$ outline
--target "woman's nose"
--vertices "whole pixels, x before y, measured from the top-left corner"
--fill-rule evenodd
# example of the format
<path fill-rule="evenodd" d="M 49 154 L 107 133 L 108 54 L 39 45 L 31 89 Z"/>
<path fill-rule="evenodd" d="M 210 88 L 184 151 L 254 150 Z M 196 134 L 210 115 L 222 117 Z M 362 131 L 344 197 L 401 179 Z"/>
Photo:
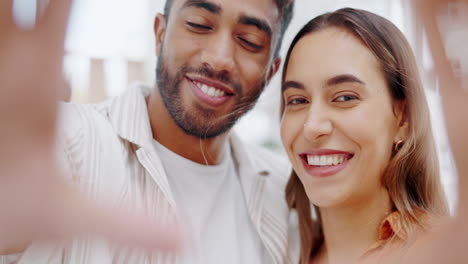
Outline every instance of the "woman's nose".
<path fill-rule="evenodd" d="M 331 134 L 333 130 L 333 125 L 326 111 L 318 109 L 317 106 L 309 111 L 308 115 L 303 126 L 304 126 L 304 135 L 306 139 L 312 142 L 316 141 L 322 138 Z"/>

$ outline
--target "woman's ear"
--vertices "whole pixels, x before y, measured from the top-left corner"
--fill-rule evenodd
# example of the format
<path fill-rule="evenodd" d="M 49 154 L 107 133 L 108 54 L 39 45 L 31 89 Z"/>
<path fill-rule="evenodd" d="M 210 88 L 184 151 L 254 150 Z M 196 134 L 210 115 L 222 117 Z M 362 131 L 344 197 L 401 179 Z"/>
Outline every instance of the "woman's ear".
<path fill-rule="evenodd" d="M 400 101 L 395 104 L 395 112 L 397 119 L 396 118 L 397 124 L 397 132 L 395 135 L 394 141 L 395 143 L 401 140 L 406 142 L 409 132 L 409 122 L 408 118 L 407 111 L 406 101 Z"/>

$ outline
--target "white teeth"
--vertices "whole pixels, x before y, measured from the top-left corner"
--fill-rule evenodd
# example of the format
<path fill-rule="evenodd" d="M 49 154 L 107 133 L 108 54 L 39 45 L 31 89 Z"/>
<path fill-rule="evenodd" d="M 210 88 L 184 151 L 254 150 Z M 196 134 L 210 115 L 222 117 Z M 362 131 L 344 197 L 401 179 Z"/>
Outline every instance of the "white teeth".
<path fill-rule="evenodd" d="M 208 95 L 213 96 L 215 95 L 215 89 L 211 87 L 211 89 L 210 87 L 207 93 Z"/>
<path fill-rule="evenodd" d="M 314 156 L 313 159 L 314 164 L 320 164 L 320 157 L 318 156 Z"/>
<path fill-rule="evenodd" d="M 348 159 L 343 155 L 307 155 L 307 161 L 309 165 L 314 166 L 333 166 L 338 165 L 342 163 Z"/>
<path fill-rule="evenodd" d="M 324 166 L 327 165 L 327 157 L 325 156 L 320 156 L 320 160 L 319 164 L 320 166 Z"/>
<path fill-rule="evenodd" d="M 318 156 L 308 156 L 308 160 L 309 158 L 308 163 L 310 164 L 314 164 L 319 165 L 320 163 L 320 157 Z"/>
<path fill-rule="evenodd" d="M 203 92 L 204 93 L 210 96 L 215 97 L 225 96 L 225 92 L 224 92 L 221 90 L 217 89 L 213 87 L 208 86 L 205 84 L 200 83 L 196 82 L 193 82 L 197 85 L 196 86 L 200 88 Z"/>
<path fill-rule="evenodd" d="M 208 89 L 207 85 L 201 85 L 201 89 L 204 93 L 208 93 Z"/>

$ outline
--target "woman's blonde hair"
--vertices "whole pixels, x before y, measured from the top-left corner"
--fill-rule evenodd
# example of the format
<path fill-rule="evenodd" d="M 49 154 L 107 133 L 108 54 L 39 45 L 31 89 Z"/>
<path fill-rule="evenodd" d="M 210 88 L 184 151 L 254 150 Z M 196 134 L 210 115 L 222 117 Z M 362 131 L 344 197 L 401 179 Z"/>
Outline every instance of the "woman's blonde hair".
<path fill-rule="evenodd" d="M 411 234 L 413 222 L 424 229 L 424 224 L 419 215 L 438 216 L 447 214 L 447 205 L 440 181 L 438 160 L 431 130 L 429 111 L 414 55 L 408 42 L 398 28 L 385 18 L 367 11 L 349 8 L 344 8 L 331 13 L 326 13 L 311 20 L 301 29 L 294 39 L 288 51 L 283 71 L 282 81 L 284 82 L 290 56 L 295 46 L 301 38 L 314 32 L 332 27 L 343 29 L 357 37 L 371 50 L 380 63 L 381 69 L 384 74 L 393 102 L 404 102 L 405 107 L 404 112 L 405 119 L 408 123 L 408 136 L 402 145 L 394 151 L 381 181 L 383 186 L 387 189 L 395 210 L 401 214 L 402 227 L 407 234 Z M 296 210 L 299 216 L 299 223 L 301 238 L 301 264 L 309 263 L 311 258 L 317 254 L 324 240 L 319 210 L 314 206 L 317 217 L 312 220 L 310 202 L 307 196 L 303 185 L 293 170 L 286 188 L 286 197 L 289 207 Z M 285 105 L 282 101 L 282 112 Z"/>

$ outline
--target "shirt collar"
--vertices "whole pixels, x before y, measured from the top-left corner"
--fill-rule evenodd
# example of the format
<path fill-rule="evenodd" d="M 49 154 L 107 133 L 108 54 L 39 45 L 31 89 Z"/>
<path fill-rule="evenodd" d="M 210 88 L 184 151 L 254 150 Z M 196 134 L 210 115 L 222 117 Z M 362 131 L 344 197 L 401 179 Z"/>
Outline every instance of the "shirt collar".
<path fill-rule="evenodd" d="M 114 99 L 111 103 L 109 113 L 110 122 L 119 136 L 141 147 L 146 146 L 152 146 L 153 142 L 153 137 L 147 107 L 146 98 L 151 92 L 150 88 L 140 84 L 137 84 L 130 87 L 122 94 Z M 269 171 L 269 168 L 259 166 L 254 164 L 252 154 L 246 149 L 241 140 L 235 133 L 230 133 L 230 144 L 232 148 L 236 163 L 248 171 L 257 173 L 262 175 Z"/>
<path fill-rule="evenodd" d="M 109 116 L 110 121 L 116 132 L 119 136 L 141 147 L 151 145 L 153 139 L 146 101 L 145 98 L 149 95 L 151 91 L 149 88 L 142 85 L 133 85 L 122 94 L 114 99 L 110 105 Z"/>

